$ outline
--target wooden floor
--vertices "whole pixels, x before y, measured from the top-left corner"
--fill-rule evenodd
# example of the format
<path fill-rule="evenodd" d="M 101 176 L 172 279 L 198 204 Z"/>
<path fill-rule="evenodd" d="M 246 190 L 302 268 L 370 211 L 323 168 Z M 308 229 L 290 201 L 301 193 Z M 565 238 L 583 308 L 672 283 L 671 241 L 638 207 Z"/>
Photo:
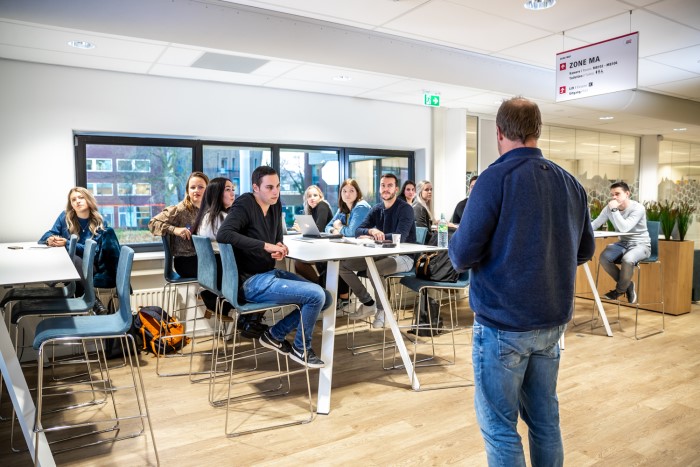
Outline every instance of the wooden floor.
<path fill-rule="evenodd" d="M 224 437 L 225 410 L 208 405 L 206 384 L 191 384 L 186 377 L 159 378 L 155 374 L 155 359 L 143 354 L 141 361 L 161 464 L 182 466 L 217 465 L 401 465 L 445 465 L 478 466 L 487 464 L 473 408 L 473 387 L 466 387 L 420 392 L 410 391 L 406 374 L 399 370 L 383 371 L 380 351 L 354 356 L 346 349 L 346 325 L 338 327 L 331 414 L 318 416 L 309 424 L 232 438 Z M 634 313 L 623 312 L 623 332 L 615 325 L 613 339 L 605 336 L 602 328 L 591 330 L 589 325 L 568 328 L 560 372 L 559 393 L 566 466 L 700 466 L 700 306 L 694 305 L 691 314 L 666 317 L 666 333 L 638 341 L 633 338 Z M 86 466 L 128 466 L 155 465 L 155 459 L 148 440 L 141 438 L 56 454 L 57 465 Z M 456 366 L 420 369 L 421 383 L 460 382 L 471 380 L 469 331 L 457 332 L 458 358 Z M 11 453 L 9 442 L 10 422 L 0 422 L 0 458 L 4 467 L 29 465 L 28 453 Z M 283 407 L 297 412 L 303 408 L 303 380 L 296 376 L 292 395 L 265 402 L 270 407 Z M 581 319 L 591 311 L 591 301 L 580 300 L 576 312 Z M 652 312 L 642 315 L 643 325 L 660 323 L 660 315 Z M 470 323 L 471 315 L 464 300 L 459 314 L 462 323 Z M 184 361 L 170 359 L 165 363 L 168 369 L 187 367 Z M 237 419 L 252 420 L 251 410 L 237 410 Z M 0 415 L 9 416 L 9 398 L 4 395 Z M 363 336 L 380 339 L 380 331 L 365 332 Z M 127 374 L 122 368 L 112 372 L 115 380 Z M 317 372 L 311 373 L 315 400 Z M 526 427 L 519 426 L 527 450 Z M 319 336 L 314 347 L 320 351 Z"/>

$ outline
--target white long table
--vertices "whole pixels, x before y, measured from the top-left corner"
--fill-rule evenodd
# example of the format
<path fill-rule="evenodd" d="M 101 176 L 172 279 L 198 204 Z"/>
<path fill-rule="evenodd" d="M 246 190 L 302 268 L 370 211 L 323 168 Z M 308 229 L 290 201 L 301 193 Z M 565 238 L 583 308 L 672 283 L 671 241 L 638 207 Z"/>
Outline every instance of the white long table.
<path fill-rule="evenodd" d="M 43 247 L 34 243 L 1 243 L 0 248 L 0 286 L 25 284 L 41 282 L 56 282 L 78 280 L 79 275 L 65 248 L 55 248 Z M 0 328 L 0 352 L 2 356 L 0 363 L 0 369 L 3 377 L 27 445 L 33 460 L 35 455 L 34 438 L 35 406 L 4 321 Z M 56 466 L 44 433 L 40 433 L 38 438 L 39 448 L 37 464 L 43 467 Z M 13 249 L 8 247 L 23 247 L 20 249 Z"/>
<path fill-rule="evenodd" d="M 337 288 L 339 273 L 339 262 L 344 259 L 365 258 L 368 268 L 368 273 L 374 284 L 383 284 L 383 280 L 376 268 L 374 258 L 400 254 L 410 255 L 427 251 L 438 251 L 443 249 L 432 246 L 404 243 L 394 248 L 370 248 L 365 246 L 331 241 L 327 239 L 307 239 L 296 236 L 286 236 L 285 243 L 289 249 L 289 258 L 305 262 L 327 262 L 326 288 L 333 297 L 332 306 L 323 312 L 323 320 L 321 358 L 325 363 L 325 367 L 320 370 L 318 391 L 317 414 L 328 414 L 330 410 L 331 388 L 332 381 L 336 315 L 335 305 L 337 297 Z M 376 294 L 384 309 L 385 323 L 391 330 L 410 383 L 414 390 L 420 389 L 419 378 L 414 374 L 412 362 L 399 329 L 392 309 L 383 286 L 377 286 Z"/>

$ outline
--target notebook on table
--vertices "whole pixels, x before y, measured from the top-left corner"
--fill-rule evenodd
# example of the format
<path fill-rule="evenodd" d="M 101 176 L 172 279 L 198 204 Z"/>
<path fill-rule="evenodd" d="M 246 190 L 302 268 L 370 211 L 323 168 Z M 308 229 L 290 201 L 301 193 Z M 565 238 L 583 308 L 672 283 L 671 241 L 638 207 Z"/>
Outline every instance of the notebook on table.
<path fill-rule="evenodd" d="M 298 224 L 301 230 L 302 236 L 308 238 L 327 238 L 329 239 L 342 238 L 342 234 L 336 234 L 324 233 L 320 232 L 314 221 L 313 217 L 310 215 L 296 215 L 295 220 Z"/>

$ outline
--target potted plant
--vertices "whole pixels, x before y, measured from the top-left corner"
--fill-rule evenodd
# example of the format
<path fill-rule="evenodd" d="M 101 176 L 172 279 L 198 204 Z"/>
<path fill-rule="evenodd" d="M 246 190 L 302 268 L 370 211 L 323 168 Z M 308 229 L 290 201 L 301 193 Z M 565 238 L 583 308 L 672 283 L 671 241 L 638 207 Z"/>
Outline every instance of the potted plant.
<path fill-rule="evenodd" d="M 659 216 L 659 220 L 661 224 L 661 229 L 666 240 L 670 240 L 676 222 L 678 211 L 675 207 L 675 202 L 673 201 L 664 200 L 663 202 L 659 203 L 660 212 Z"/>
<path fill-rule="evenodd" d="M 646 216 L 648 221 L 660 221 L 661 208 L 659 203 L 655 201 L 647 201 L 643 203 L 646 211 Z"/>
<path fill-rule="evenodd" d="M 598 199 L 595 198 L 590 202 L 589 207 L 590 216 L 591 220 L 595 220 L 600 214 L 602 212 L 603 206 L 602 202 Z M 599 230 L 603 228 L 603 226 L 602 225 L 599 229 Z"/>
<path fill-rule="evenodd" d="M 689 227 L 692 222 L 692 214 L 696 211 L 696 207 L 685 201 L 678 204 L 677 213 L 677 224 L 679 235 L 680 240 L 684 241 L 686 235 Z"/>

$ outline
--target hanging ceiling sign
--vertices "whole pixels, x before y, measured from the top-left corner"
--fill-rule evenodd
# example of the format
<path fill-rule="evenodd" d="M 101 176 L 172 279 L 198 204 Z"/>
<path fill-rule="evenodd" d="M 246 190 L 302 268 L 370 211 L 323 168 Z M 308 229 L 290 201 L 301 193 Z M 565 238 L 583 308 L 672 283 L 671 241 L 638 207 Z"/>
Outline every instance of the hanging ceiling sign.
<path fill-rule="evenodd" d="M 557 54 L 556 59 L 557 66 L 556 77 L 556 102 L 562 102 L 575 99 L 594 96 L 629 89 L 637 88 L 638 56 L 638 31 L 630 34 L 611 39 Z"/>

